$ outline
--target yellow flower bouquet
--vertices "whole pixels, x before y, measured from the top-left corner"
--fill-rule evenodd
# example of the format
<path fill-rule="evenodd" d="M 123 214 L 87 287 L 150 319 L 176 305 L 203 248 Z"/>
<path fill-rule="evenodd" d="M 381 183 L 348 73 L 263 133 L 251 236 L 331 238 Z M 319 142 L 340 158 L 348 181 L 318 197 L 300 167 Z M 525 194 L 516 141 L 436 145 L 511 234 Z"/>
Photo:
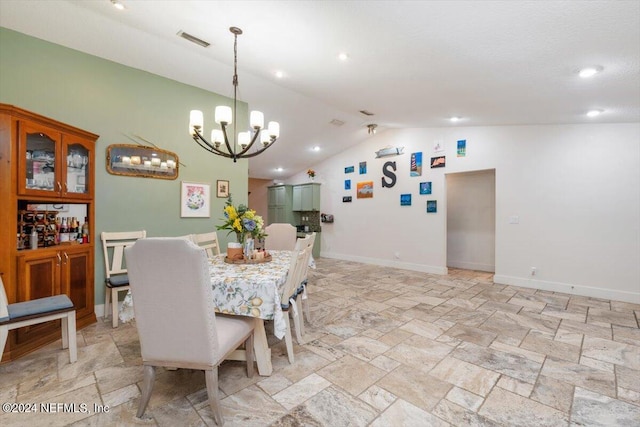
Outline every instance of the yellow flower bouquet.
<path fill-rule="evenodd" d="M 232 198 L 230 194 L 224 208 L 224 224 L 217 226 L 217 230 L 227 230 L 235 233 L 238 243 L 243 244 L 247 235 L 255 239 L 260 239 L 265 236 L 264 229 L 264 222 L 261 216 L 257 215 L 255 211 L 242 204 L 235 207 L 232 202 Z"/>

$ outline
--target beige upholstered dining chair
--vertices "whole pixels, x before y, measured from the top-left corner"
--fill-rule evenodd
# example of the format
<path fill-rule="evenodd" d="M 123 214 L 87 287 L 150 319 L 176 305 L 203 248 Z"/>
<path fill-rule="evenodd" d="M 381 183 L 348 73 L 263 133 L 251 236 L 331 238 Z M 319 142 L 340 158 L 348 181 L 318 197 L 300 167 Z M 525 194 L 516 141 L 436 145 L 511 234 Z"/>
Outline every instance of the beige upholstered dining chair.
<path fill-rule="evenodd" d="M 62 348 L 69 348 L 70 363 L 76 362 L 77 358 L 76 323 L 76 313 L 74 305 L 67 295 L 58 295 L 40 298 L 28 301 L 9 304 L 1 275 L 0 278 L 0 361 L 2 358 L 9 331 L 19 328 L 61 319 L 61 326 Z"/>
<path fill-rule="evenodd" d="M 301 314 L 297 308 L 295 300 L 295 293 L 301 282 L 305 269 L 305 265 L 308 264 L 311 253 L 311 247 L 306 246 L 301 251 L 292 251 L 289 269 L 286 281 L 282 288 L 281 295 L 281 307 L 283 312 L 286 325 L 285 340 L 289 362 L 294 364 L 293 344 L 289 316 L 293 316 L 297 337 L 299 344 L 303 344 L 300 330 L 302 321 Z"/>
<path fill-rule="evenodd" d="M 140 240 L 126 250 L 134 309 L 144 368 L 143 388 L 137 416 L 142 417 L 150 399 L 155 377 L 156 367 L 179 368 L 204 370 L 209 403 L 216 423 L 222 426 L 223 420 L 218 395 L 218 367 L 228 355 L 241 345 L 245 344 L 248 376 L 253 376 L 253 346 L 254 320 L 250 317 L 216 315 L 206 253 L 193 242 L 178 238 L 152 238 Z"/>
<path fill-rule="evenodd" d="M 124 248 L 133 245 L 138 239 L 146 237 L 146 230 L 139 231 L 111 232 L 102 232 L 101 237 L 105 267 L 105 292 L 104 315 L 105 320 L 109 315 L 109 308 L 110 302 L 112 307 L 112 328 L 118 327 L 118 299 L 119 292 L 125 292 L 129 290 L 129 282 L 126 265 L 124 257 Z"/>
<path fill-rule="evenodd" d="M 297 230 L 293 225 L 286 223 L 274 223 L 265 227 L 265 231 L 266 235 L 265 240 L 265 250 L 293 250 L 295 246 Z"/>
<path fill-rule="evenodd" d="M 217 233 L 215 231 L 211 232 L 198 234 L 193 234 L 192 239 L 197 245 L 206 250 L 208 257 L 212 257 L 216 255 L 220 255 L 220 249 L 217 236 Z"/>

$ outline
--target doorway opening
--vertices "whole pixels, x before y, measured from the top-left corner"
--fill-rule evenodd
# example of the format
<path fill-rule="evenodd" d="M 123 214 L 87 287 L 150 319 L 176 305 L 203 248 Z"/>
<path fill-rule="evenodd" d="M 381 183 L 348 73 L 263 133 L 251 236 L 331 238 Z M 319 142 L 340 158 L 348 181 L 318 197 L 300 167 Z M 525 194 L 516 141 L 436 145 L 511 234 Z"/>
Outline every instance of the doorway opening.
<path fill-rule="evenodd" d="M 496 214 L 495 189 L 495 169 L 446 174 L 447 220 L 447 267 L 451 268 L 489 272 L 495 273 L 495 218 Z"/>

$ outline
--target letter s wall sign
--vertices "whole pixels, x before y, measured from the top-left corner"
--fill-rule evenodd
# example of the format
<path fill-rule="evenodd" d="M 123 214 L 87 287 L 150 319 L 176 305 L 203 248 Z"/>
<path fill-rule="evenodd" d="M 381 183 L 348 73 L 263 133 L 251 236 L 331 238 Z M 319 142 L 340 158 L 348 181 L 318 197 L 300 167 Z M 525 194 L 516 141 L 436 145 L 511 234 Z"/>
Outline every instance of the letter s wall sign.
<path fill-rule="evenodd" d="M 381 179 L 383 188 L 389 188 L 393 187 L 396 183 L 396 174 L 394 173 L 396 170 L 396 161 L 388 161 L 383 165 L 382 172 L 384 176 Z M 388 182 L 385 177 L 389 179 Z"/>

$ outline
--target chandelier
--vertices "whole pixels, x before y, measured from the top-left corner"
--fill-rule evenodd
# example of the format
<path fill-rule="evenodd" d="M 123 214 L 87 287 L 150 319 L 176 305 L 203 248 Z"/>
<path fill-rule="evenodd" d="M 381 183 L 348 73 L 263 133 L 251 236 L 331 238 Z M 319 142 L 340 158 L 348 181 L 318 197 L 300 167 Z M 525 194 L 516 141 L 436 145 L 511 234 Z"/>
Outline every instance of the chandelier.
<path fill-rule="evenodd" d="M 256 111 L 250 111 L 250 125 L 251 131 L 237 133 L 236 124 L 237 116 L 236 112 L 238 80 L 237 69 L 237 36 L 243 33 L 239 27 L 229 27 L 230 32 L 234 34 L 234 67 L 233 84 L 234 88 L 233 109 L 228 106 L 215 106 L 215 122 L 219 124 L 222 129 L 212 129 L 210 141 L 203 136 L 203 113 L 199 110 L 191 110 L 189 129 L 194 141 L 204 149 L 214 154 L 233 159 L 235 163 L 240 158 L 248 158 L 253 157 L 263 152 L 273 144 L 279 136 L 279 123 L 273 121 L 268 123 L 268 127 L 264 129 L 264 116 L 262 112 Z M 232 136 L 236 136 L 231 145 L 227 130 L 230 124 L 234 124 Z M 259 149 L 249 152 L 249 151 L 259 137 L 262 145 Z M 222 147 L 223 142 L 226 149 Z"/>

